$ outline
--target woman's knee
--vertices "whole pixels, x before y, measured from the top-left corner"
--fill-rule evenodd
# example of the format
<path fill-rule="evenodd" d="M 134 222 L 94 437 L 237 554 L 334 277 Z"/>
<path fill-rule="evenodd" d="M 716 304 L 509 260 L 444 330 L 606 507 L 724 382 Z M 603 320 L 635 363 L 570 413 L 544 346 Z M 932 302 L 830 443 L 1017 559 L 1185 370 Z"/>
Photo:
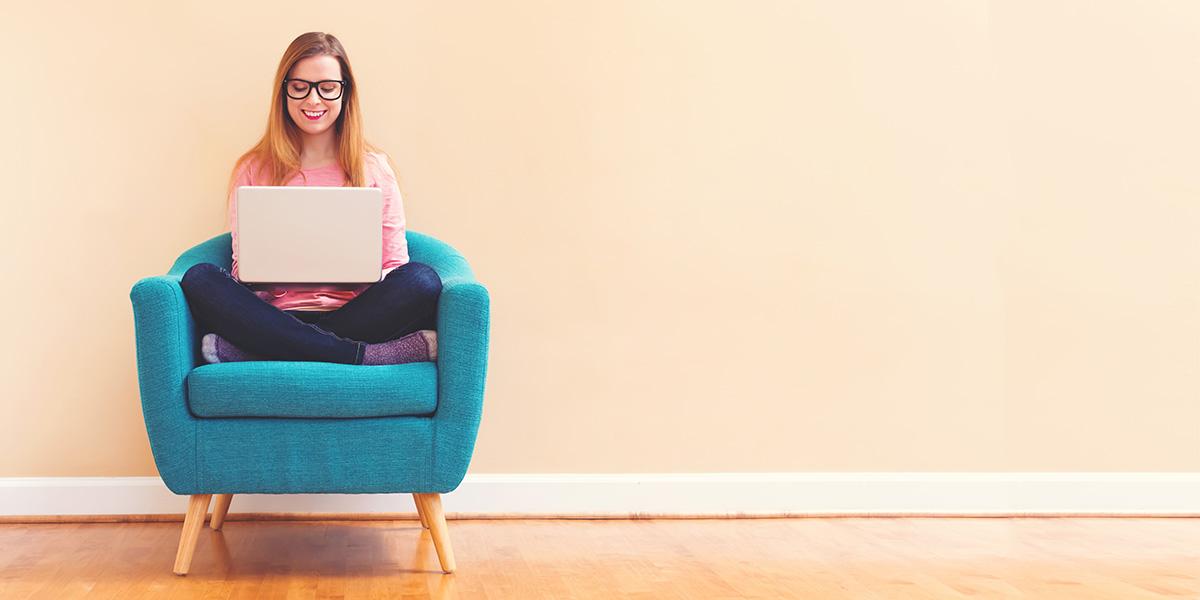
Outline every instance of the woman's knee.
<path fill-rule="evenodd" d="M 395 269 L 387 275 L 386 280 L 398 279 L 403 281 L 405 286 L 419 289 L 430 295 L 439 295 L 442 289 L 442 283 L 439 275 L 433 268 L 423 263 L 409 262 Z"/>
<path fill-rule="evenodd" d="M 195 264 L 186 271 L 181 279 L 181 286 L 185 286 L 200 278 L 216 276 L 223 276 L 221 267 L 211 263 L 205 262 L 201 262 Z"/>

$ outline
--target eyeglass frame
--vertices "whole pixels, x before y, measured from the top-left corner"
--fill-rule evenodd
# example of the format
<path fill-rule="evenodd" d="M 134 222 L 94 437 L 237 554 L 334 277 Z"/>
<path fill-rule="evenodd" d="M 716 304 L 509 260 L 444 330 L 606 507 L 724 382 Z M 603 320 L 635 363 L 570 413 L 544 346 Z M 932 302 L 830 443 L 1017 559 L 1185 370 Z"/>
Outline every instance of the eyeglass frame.
<path fill-rule="evenodd" d="M 338 100 L 344 94 L 345 88 L 349 86 L 349 82 L 344 80 L 326 80 L 312 81 L 296 78 L 285 78 L 281 87 L 288 88 L 289 82 L 298 81 L 308 84 L 309 88 L 303 96 L 299 98 L 292 96 L 289 89 L 285 90 L 285 95 L 294 100 L 306 100 L 315 88 L 316 88 L 318 97 L 327 101 L 331 101 Z M 327 82 L 335 82 L 340 84 L 340 90 L 337 97 L 329 98 L 323 96 L 319 88 L 319 84 Z"/>

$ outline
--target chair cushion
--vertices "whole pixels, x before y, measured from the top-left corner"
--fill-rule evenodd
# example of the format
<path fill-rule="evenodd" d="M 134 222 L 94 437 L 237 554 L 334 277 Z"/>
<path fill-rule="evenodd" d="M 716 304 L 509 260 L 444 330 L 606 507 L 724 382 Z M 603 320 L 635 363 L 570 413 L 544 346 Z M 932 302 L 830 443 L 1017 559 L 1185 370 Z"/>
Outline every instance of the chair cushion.
<path fill-rule="evenodd" d="M 398 365 L 365 366 L 323 362 L 295 361 L 242 361 L 201 365 L 193 369 L 187 377 L 189 407 L 195 416 L 206 418 L 238 417 L 333 418 L 352 418 L 421 415 L 433 414 L 437 404 L 437 368 L 435 362 L 417 362 Z"/>

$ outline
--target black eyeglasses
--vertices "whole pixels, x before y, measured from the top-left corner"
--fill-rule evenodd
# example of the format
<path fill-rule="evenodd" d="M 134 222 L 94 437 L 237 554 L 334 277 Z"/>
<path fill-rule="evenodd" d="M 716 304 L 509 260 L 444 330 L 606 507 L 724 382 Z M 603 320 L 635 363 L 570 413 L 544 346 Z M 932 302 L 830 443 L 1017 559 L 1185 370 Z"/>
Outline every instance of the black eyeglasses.
<path fill-rule="evenodd" d="M 316 82 L 293 78 L 287 78 L 283 83 L 288 97 L 298 100 L 303 100 L 309 96 L 311 89 L 315 87 L 319 96 L 324 99 L 331 101 L 339 98 L 348 82 L 340 80 L 322 80 Z"/>

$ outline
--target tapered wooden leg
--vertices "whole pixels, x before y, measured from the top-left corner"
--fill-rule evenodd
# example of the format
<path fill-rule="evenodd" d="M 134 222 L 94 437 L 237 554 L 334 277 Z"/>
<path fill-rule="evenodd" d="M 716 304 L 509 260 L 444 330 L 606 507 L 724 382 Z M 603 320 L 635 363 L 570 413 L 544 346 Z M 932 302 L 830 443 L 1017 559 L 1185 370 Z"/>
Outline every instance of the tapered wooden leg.
<path fill-rule="evenodd" d="M 423 528 L 429 529 L 428 521 L 426 517 L 425 510 L 420 494 L 414 493 L 413 495 L 414 503 L 416 506 L 420 522 Z"/>
<path fill-rule="evenodd" d="M 196 494 L 190 496 L 189 505 L 186 513 L 173 572 L 178 575 L 186 575 L 190 567 L 199 533 L 203 526 L 211 496 L 210 494 Z"/>
<path fill-rule="evenodd" d="M 221 529 L 225 520 L 233 495 L 234 494 L 218 494 L 215 499 L 210 525 L 211 529 L 216 530 Z"/>
<path fill-rule="evenodd" d="M 434 493 L 419 494 L 424 508 L 425 516 L 428 523 L 440 564 L 444 572 L 453 573 L 456 567 L 442 506 L 440 494 Z"/>

